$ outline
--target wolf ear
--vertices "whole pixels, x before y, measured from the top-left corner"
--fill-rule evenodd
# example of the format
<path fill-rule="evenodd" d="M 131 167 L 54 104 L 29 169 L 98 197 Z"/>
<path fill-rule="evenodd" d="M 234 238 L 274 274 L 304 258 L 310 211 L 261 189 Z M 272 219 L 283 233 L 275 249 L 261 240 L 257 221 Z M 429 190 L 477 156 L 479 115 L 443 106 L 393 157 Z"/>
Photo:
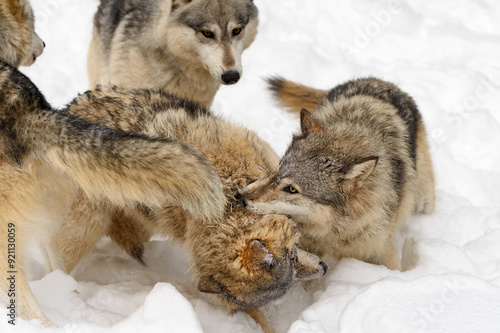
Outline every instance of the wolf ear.
<path fill-rule="evenodd" d="M 221 294 L 225 293 L 224 286 L 211 275 L 203 275 L 200 279 L 198 283 L 198 290 L 201 292 L 215 294 Z"/>
<path fill-rule="evenodd" d="M 353 194 L 361 188 L 365 181 L 370 175 L 373 171 L 378 161 L 378 157 L 372 157 L 374 156 L 360 159 L 352 166 L 344 177 L 344 181 L 342 185 L 344 192 L 349 194 Z"/>
<path fill-rule="evenodd" d="M 178 9 L 185 6 L 187 4 L 191 2 L 193 0 L 173 0 L 171 6 L 171 11 L 173 12 Z"/>
<path fill-rule="evenodd" d="M 301 109 L 300 116 L 301 130 L 303 135 L 306 136 L 312 133 L 315 133 L 326 132 L 326 129 L 320 121 L 310 112 L 304 108 Z"/>
<path fill-rule="evenodd" d="M 246 249 L 242 253 L 241 257 L 243 264 L 248 270 L 253 271 L 257 271 L 263 268 L 271 268 L 274 258 L 273 256 L 265 246 L 261 240 L 255 239 L 250 241 Z"/>

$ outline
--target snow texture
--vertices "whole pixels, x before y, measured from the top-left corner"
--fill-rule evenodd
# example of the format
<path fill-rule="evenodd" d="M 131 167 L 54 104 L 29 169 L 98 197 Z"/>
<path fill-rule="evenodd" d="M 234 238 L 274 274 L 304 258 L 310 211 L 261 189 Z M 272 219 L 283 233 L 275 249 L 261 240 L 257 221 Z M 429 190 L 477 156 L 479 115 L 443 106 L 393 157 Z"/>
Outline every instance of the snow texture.
<path fill-rule="evenodd" d="M 282 155 L 299 126 L 298 119 L 279 110 L 265 86 L 264 77 L 277 75 L 326 90 L 353 77 L 374 76 L 396 83 L 416 100 L 427 126 L 437 183 L 437 207 L 434 215 L 410 217 L 397 237 L 404 271 L 398 272 L 352 259 L 342 259 L 323 279 L 312 284 L 306 291 L 302 285 L 296 285 L 282 298 L 263 308 L 277 332 L 303 333 L 342 332 L 440 332 L 498 332 L 500 328 L 500 93 L 500 5 L 497 0 L 392 0 L 314 0 L 254 0 L 260 11 L 260 28 L 256 41 L 244 55 L 244 75 L 237 85 L 220 89 L 213 106 L 214 111 L 225 118 L 254 130 Z M 83 260 L 70 276 L 58 270 L 45 276 L 42 257 L 33 249 L 29 268 L 31 286 L 45 313 L 59 327 L 45 328 L 35 321 L 18 320 L 15 329 L 7 324 L 5 308 L 0 310 L 0 332 L 84 333 L 89 332 L 261 332 L 260 327 L 245 313 L 229 314 L 199 297 L 191 280 L 188 257 L 181 249 L 164 240 L 156 240 L 147 245 L 145 259 L 150 267 L 144 268 L 104 239 L 94 253 Z M 90 0 L 32 0 L 39 33 L 47 44 L 46 52 L 32 67 L 22 69 L 39 87 L 54 106 L 62 106 L 87 88 L 86 55 L 91 33 L 91 24 L 98 2 Z"/>

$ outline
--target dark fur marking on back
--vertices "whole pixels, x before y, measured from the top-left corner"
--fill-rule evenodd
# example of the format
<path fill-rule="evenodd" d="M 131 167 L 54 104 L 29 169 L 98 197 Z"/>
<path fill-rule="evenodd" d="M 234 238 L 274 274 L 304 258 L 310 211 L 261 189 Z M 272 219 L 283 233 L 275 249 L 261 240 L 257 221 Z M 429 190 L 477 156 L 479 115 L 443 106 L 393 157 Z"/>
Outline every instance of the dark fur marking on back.
<path fill-rule="evenodd" d="M 406 177 L 405 166 L 403 160 L 397 158 L 393 158 L 391 159 L 391 163 L 392 173 L 391 173 L 393 184 L 394 184 L 393 188 L 395 189 L 398 200 L 396 201 L 398 206 L 401 202 L 403 194 L 404 183 L 406 182 Z"/>
<path fill-rule="evenodd" d="M 415 103 L 411 97 L 405 93 L 401 91 L 395 86 L 386 82 L 371 78 L 366 79 L 361 79 L 347 82 L 336 87 L 328 93 L 327 98 L 331 103 L 342 97 L 353 97 L 359 95 L 365 95 L 373 97 L 388 103 L 395 107 L 400 118 L 405 122 L 408 132 L 408 138 L 407 142 L 409 146 L 410 156 L 413 162 L 413 167 L 416 168 L 416 152 L 418 124 L 421 116 Z"/>
<path fill-rule="evenodd" d="M 168 108 L 177 109 L 183 109 L 191 117 L 196 118 L 202 116 L 206 116 L 211 115 L 211 112 L 207 109 L 196 102 L 186 99 L 181 98 L 171 95 L 170 94 L 168 100 L 170 104 Z"/>

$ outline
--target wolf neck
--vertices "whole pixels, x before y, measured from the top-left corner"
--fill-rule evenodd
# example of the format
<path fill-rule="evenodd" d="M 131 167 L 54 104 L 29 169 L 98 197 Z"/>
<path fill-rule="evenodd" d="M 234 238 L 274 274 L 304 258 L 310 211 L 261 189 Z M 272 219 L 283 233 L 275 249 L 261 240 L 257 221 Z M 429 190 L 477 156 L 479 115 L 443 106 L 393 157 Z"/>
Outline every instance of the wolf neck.
<path fill-rule="evenodd" d="M 155 48 L 154 64 L 148 64 L 153 78 L 153 82 L 157 82 L 158 86 L 164 89 L 168 92 L 179 97 L 195 101 L 207 108 L 211 106 L 214 96 L 221 85 L 213 79 L 208 71 L 200 67 L 196 68 L 194 64 L 187 59 L 183 59 L 176 56 L 167 48 Z"/>

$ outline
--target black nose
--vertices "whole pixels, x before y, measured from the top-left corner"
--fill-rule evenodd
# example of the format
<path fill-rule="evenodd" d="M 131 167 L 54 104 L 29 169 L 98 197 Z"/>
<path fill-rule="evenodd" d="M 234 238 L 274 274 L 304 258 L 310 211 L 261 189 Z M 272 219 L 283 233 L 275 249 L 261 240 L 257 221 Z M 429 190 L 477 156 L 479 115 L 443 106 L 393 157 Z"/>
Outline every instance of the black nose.
<path fill-rule="evenodd" d="M 323 268 L 324 272 L 323 275 L 325 275 L 328 271 L 328 266 L 325 262 L 321 261 L 320 264 Z"/>
<path fill-rule="evenodd" d="M 237 202 L 241 204 L 245 207 L 247 206 L 245 198 L 243 194 L 242 193 L 237 193 L 235 196 L 235 200 L 236 198 Z"/>
<path fill-rule="evenodd" d="M 225 84 L 232 84 L 236 83 L 240 79 L 240 75 L 238 72 L 234 71 L 226 71 L 228 72 L 224 72 L 221 76 L 222 82 Z"/>

